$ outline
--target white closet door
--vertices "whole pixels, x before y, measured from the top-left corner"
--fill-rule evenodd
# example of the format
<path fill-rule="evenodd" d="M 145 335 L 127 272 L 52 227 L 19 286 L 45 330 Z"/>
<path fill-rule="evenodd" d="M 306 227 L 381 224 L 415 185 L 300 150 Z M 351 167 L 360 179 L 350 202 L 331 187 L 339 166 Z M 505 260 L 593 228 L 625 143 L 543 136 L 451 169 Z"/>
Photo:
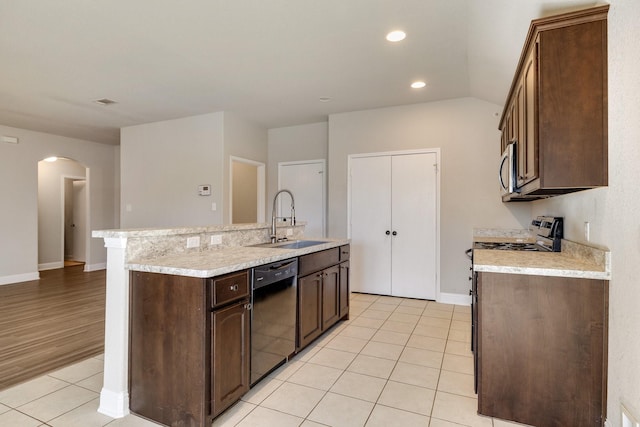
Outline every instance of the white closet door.
<path fill-rule="evenodd" d="M 392 231 L 398 233 L 392 237 L 392 295 L 413 298 L 436 299 L 436 168 L 437 158 L 435 153 L 425 153 L 423 154 L 397 155 L 392 157 L 392 189 L 391 193 L 392 213 Z"/>
<path fill-rule="evenodd" d="M 288 189 L 293 193 L 295 200 L 296 220 L 306 222 L 304 233 L 305 238 L 317 237 L 321 238 L 325 236 L 325 161 L 315 161 L 314 162 L 286 163 L 279 165 L 279 189 Z M 279 196 L 278 215 L 283 216 L 289 216 L 291 203 L 288 194 Z"/>
<path fill-rule="evenodd" d="M 390 246 L 391 236 L 386 234 L 387 230 L 391 231 L 391 211 L 390 207 L 391 187 L 391 160 L 389 156 L 374 157 L 352 158 L 350 165 L 351 181 L 350 196 L 351 204 L 350 208 L 351 265 L 351 277 L 350 286 L 352 291 L 387 295 L 391 295 L 391 277 Z"/>

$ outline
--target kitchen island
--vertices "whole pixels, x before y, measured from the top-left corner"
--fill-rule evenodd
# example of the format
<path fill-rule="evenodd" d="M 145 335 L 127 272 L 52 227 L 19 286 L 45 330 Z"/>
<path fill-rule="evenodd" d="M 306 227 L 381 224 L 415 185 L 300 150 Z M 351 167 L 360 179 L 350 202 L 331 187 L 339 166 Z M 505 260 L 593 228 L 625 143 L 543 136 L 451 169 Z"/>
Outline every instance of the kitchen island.
<path fill-rule="evenodd" d="M 298 256 L 343 245 L 349 241 L 344 239 L 327 239 L 323 244 L 301 249 L 281 249 L 249 247 L 269 240 L 270 224 L 243 224 L 200 227 L 188 227 L 165 229 L 101 230 L 92 232 L 93 237 L 103 238 L 107 249 L 107 285 L 105 325 L 104 385 L 101 391 L 99 411 L 116 419 L 129 414 L 129 350 L 130 270 L 162 272 L 170 274 L 182 274 L 186 277 L 208 277 L 248 268 L 285 258 Z M 286 236 L 291 240 L 302 239 L 305 224 L 293 226 L 284 224 L 278 227 L 279 238 Z"/>
<path fill-rule="evenodd" d="M 482 249 L 473 250 L 474 293 L 477 297 L 477 311 L 474 320 L 476 375 L 479 413 L 535 426 L 603 425 L 606 413 L 608 303 L 608 281 L 610 277 L 610 251 L 563 240 L 561 252 L 536 252 Z"/>

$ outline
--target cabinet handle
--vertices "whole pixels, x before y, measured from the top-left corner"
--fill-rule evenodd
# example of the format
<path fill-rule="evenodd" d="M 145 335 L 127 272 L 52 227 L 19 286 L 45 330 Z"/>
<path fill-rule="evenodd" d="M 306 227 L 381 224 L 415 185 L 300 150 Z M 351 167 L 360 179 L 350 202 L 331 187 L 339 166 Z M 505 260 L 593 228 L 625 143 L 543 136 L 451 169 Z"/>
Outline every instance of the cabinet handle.
<path fill-rule="evenodd" d="M 386 235 L 390 235 L 390 231 L 388 229 L 385 233 Z"/>
<path fill-rule="evenodd" d="M 396 236 L 397 234 L 396 230 L 395 232 L 394 230 L 392 233 L 393 236 Z"/>
<path fill-rule="evenodd" d="M 230 290 L 233 291 L 238 291 L 238 286 L 237 284 L 233 284 L 235 285 L 230 286 Z"/>
<path fill-rule="evenodd" d="M 251 310 L 252 308 L 252 304 L 250 303 L 247 304 L 245 304 L 244 307 L 246 310 Z"/>

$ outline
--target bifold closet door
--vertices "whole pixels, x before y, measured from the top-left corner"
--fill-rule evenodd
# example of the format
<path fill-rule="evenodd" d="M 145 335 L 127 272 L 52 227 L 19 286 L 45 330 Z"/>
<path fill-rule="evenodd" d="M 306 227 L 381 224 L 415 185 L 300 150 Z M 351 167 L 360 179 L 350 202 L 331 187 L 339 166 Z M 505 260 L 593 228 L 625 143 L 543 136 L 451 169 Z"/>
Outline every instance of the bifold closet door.
<path fill-rule="evenodd" d="M 436 214 L 437 210 L 436 177 L 437 158 L 435 153 L 420 153 L 422 154 L 396 155 L 392 157 L 391 214 L 392 231 L 391 282 L 392 286 L 391 295 L 396 296 L 436 300 Z"/>
<path fill-rule="evenodd" d="M 391 294 L 391 189 L 391 158 L 387 156 L 352 158 L 350 165 L 350 197 L 351 277 L 350 286 L 352 291 L 387 295 Z"/>

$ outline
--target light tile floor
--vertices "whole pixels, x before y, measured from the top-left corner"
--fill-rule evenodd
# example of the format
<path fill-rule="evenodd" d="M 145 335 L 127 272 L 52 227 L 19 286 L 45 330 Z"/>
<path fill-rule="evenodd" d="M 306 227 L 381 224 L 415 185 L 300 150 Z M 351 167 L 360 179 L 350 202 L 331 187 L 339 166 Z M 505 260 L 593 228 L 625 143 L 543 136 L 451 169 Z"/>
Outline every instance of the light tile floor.
<path fill-rule="evenodd" d="M 448 305 L 427 301 L 361 294 L 351 294 L 350 321 L 341 322 L 289 362 L 264 379 L 237 403 L 214 421 L 213 427 L 360 426 L 374 427 L 402 426 L 449 427 L 472 426 L 513 427 L 522 425 L 477 415 L 477 399 L 473 389 L 473 361 L 470 349 L 470 307 Z M 149 427 L 158 425 L 134 415 L 115 420 L 97 412 L 102 381 L 102 357 L 95 357 L 0 392 L 0 427 L 36 427 L 41 426 L 64 427 Z"/>

